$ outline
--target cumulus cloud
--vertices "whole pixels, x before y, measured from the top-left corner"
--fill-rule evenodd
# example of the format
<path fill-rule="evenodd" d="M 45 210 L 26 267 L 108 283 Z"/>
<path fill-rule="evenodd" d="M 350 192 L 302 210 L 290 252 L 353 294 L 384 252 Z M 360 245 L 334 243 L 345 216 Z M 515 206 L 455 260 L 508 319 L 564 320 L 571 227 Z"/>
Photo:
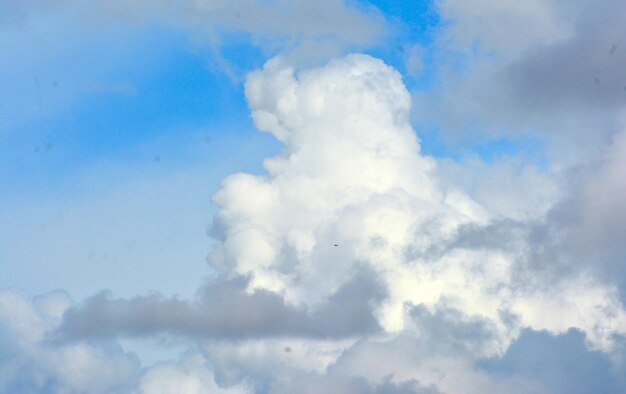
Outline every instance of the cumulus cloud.
<path fill-rule="evenodd" d="M 265 161 L 267 175 L 235 174 L 226 179 L 214 199 L 219 209 L 211 232 L 220 242 L 209 259 L 221 276 L 201 289 L 193 302 L 149 296 L 123 300 L 100 294 L 76 306 L 64 295 L 35 302 L 11 292 L 4 294 L 4 323 L 17 339 L 21 362 L 2 364 L 7 370 L 5 387 L 13 388 L 33 381 L 39 391 L 51 384 L 77 391 L 94 381 L 99 391 L 114 391 L 136 386 L 145 392 L 236 390 L 286 392 L 305 382 L 312 388 L 342 392 L 465 392 L 545 390 L 544 383 L 532 377 L 499 376 L 476 366 L 481 359 L 499 359 L 525 330 L 544 330 L 555 336 L 575 327 L 583 332 L 588 348 L 615 353 L 619 336 L 626 334 L 626 317 L 616 285 L 605 281 L 560 243 L 576 243 L 578 228 L 594 231 L 593 221 L 612 218 L 598 210 L 596 194 L 581 200 L 589 205 L 566 200 L 550 209 L 531 209 L 528 215 L 506 205 L 486 204 L 446 178 L 442 163 L 421 153 L 419 141 L 409 122 L 411 100 L 399 74 L 381 61 L 364 55 L 350 55 L 318 68 L 296 71 L 285 59 L 277 58 L 247 78 L 246 93 L 258 129 L 271 133 L 285 145 L 281 153 Z M 190 338 L 200 353 L 183 357 L 179 364 L 163 364 L 141 373 L 134 358 L 110 341 L 119 336 L 139 337 L 163 333 Z M 596 192 L 600 185 L 613 185 L 599 194 L 612 206 L 621 188 L 618 166 L 624 153 L 620 139 L 598 165 L 598 182 L 581 182 L 579 195 Z M 581 226 L 565 225 L 570 204 L 579 209 Z M 598 239 L 588 250 L 597 251 L 607 239 L 600 224 Z M 76 368 L 69 362 L 82 359 Z"/>
<path fill-rule="evenodd" d="M 266 174 L 237 173 L 225 179 L 213 202 L 219 207 L 210 232 L 218 242 L 208 261 L 220 274 L 189 301 L 155 295 L 116 300 L 104 293 L 76 305 L 63 294 L 32 300 L 13 292 L 3 293 L 0 314 L 18 362 L 2 361 L 4 389 L 23 388 L 80 391 L 94 378 L 96 391 L 135 390 L 141 392 L 236 392 L 439 393 L 623 391 L 624 385 L 618 378 L 626 331 L 623 272 L 625 221 L 623 213 L 625 141 L 618 94 L 602 90 L 622 77 L 621 68 L 598 61 L 599 49 L 563 76 L 556 66 L 610 40 L 607 59 L 620 59 L 622 44 L 598 31 L 598 18 L 611 12 L 621 15 L 615 2 L 608 1 L 595 14 L 581 1 L 566 9 L 560 1 L 502 2 L 493 8 L 490 2 L 445 0 L 438 3 L 443 16 L 456 21 L 437 43 L 446 51 L 462 51 L 479 41 L 479 51 L 469 55 L 473 63 L 464 74 L 450 66 L 442 71 L 447 80 L 435 94 L 418 98 L 417 117 L 441 121 L 449 109 L 449 127 L 462 130 L 475 119 L 489 125 L 487 132 L 505 135 L 519 119 L 519 129 L 537 128 L 549 141 L 561 140 L 586 152 L 587 159 L 551 156 L 549 172 L 508 158 L 491 165 L 480 161 L 452 162 L 423 155 L 418 137 L 410 123 L 412 100 L 399 73 L 381 61 L 362 54 L 338 58 L 320 67 L 300 69 L 291 57 L 276 57 L 246 78 L 245 91 L 255 125 L 283 143 L 282 151 L 264 162 Z M 135 358 L 115 345 L 114 338 L 164 334 L 189 338 L 194 350 L 175 361 L 139 371 Z M 586 366 L 601 365 L 604 371 L 568 379 L 570 357 Z M 564 127 L 579 122 L 598 131 L 591 146 L 575 141 L 582 129 Z M 596 74 L 589 85 L 575 85 L 587 73 Z M 591 384 L 598 373 L 607 384 Z M 95 369 L 107 372 L 93 377 Z"/>
<path fill-rule="evenodd" d="M 512 376 L 482 367 L 481 360 L 500 360 L 524 332 L 544 331 L 552 338 L 576 327 L 584 336 L 585 352 L 600 351 L 616 355 L 626 330 L 626 318 L 617 284 L 606 280 L 561 244 L 575 242 L 578 229 L 593 229 L 592 219 L 609 220 L 588 197 L 589 208 L 566 198 L 556 205 L 551 191 L 526 209 L 477 199 L 454 180 L 445 164 L 422 154 L 418 139 L 409 122 L 411 100 L 399 74 L 381 61 L 365 55 L 349 55 L 321 67 L 297 71 L 283 58 L 274 59 L 246 79 L 246 94 L 256 126 L 284 143 L 281 153 L 265 161 L 266 175 L 236 174 L 226 178 L 213 200 L 219 207 L 211 232 L 219 242 L 209 260 L 221 275 L 198 292 L 197 300 L 191 302 L 151 296 L 123 300 L 100 294 L 79 305 L 64 307 L 64 318 L 47 332 L 64 347 L 123 336 L 144 336 L 160 333 L 191 338 L 200 353 L 175 364 L 156 366 L 141 379 L 141 389 L 219 387 L 271 392 L 287 392 L 305 383 L 314 390 L 341 392 L 551 392 L 550 384 L 535 376 Z M 618 140 L 599 165 L 599 185 L 620 183 L 616 167 L 624 153 Z M 565 224 L 562 210 L 581 213 L 581 225 Z M 613 186 L 601 194 L 609 202 L 622 190 Z M 549 184 L 549 178 L 530 175 L 528 183 Z M 598 183 L 581 183 L 581 190 L 596 191 Z M 592 244 L 591 251 L 605 244 Z"/>
<path fill-rule="evenodd" d="M 435 312 L 440 306 L 460 310 L 463 317 L 485 319 L 495 334 L 491 343 L 481 350 L 487 353 L 501 353 L 524 327 L 562 332 L 573 326 L 584 329 L 596 346 L 608 349 L 611 335 L 624 332 L 625 317 L 614 288 L 604 286 L 581 274 L 564 277 L 556 286 L 540 287 L 535 279 L 519 280 L 516 273 L 530 256 L 524 238 L 513 239 L 509 248 L 459 243 L 432 255 L 430 251 L 459 237 L 468 226 L 487 228 L 494 216 L 460 189 L 442 187 L 436 176 L 436 161 L 420 154 L 419 144 L 409 124 L 410 99 L 399 74 L 380 61 L 366 56 L 355 55 L 330 62 L 323 68 L 302 71 L 297 75 L 278 59 L 268 63 L 262 71 L 251 74 L 246 85 L 246 92 L 257 127 L 273 134 L 286 145 L 283 152 L 265 163 L 269 175 L 257 176 L 238 174 L 227 178 L 215 198 L 220 210 L 216 216 L 216 226 L 223 242 L 213 255 L 215 264 L 228 274 L 251 275 L 250 288 L 277 292 L 294 305 L 315 306 L 349 278 L 357 266 L 365 265 L 375 272 L 388 288 L 388 299 L 376 310 L 380 323 L 389 332 L 403 331 L 411 326 L 407 304 L 423 305 Z M 589 317 L 598 309 L 609 311 L 614 318 L 606 330 L 595 326 L 603 317 Z M 518 317 L 510 327 L 509 314 Z"/>

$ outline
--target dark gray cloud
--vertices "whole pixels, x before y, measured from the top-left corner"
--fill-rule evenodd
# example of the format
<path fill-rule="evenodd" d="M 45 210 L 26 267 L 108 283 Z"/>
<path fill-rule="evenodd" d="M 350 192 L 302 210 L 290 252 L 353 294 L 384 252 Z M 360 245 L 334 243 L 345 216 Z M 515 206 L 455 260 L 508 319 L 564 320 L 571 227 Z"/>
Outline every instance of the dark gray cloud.
<path fill-rule="evenodd" d="M 438 353 L 459 354 L 464 353 L 469 355 L 474 354 L 480 354 L 490 341 L 495 340 L 493 323 L 481 318 L 469 316 L 455 309 L 442 305 L 433 312 L 429 311 L 423 304 L 411 307 L 410 316 L 414 323 L 422 341 L 429 344 L 429 347 Z"/>
<path fill-rule="evenodd" d="M 158 295 L 141 296 L 130 299 L 112 299 L 108 293 L 104 292 L 86 300 L 82 305 L 68 310 L 55 336 L 62 339 L 73 339 L 106 338 L 120 336 L 139 337 L 162 333 L 198 338 L 211 338 L 229 340 L 270 337 L 294 337 L 339 338 L 376 332 L 380 329 L 376 319 L 372 314 L 372 307 L 385 296 L 382 288 L 369 274 L 359 274 L 343 286 L 318 309 L 308 310 L 286 305 L 281 296 L 267 291 L 259 290 L 251 294 L 246 291 L 247 282 L 241 279 L 207 285 L 200 291 L 201 297 L 195 303 L 174 298 L 166 299 Z"/>
<path fill-rule="evenodd" d="M 427 248 L 418 248 L 411 244 L 405 252 L 408 260 L 419 259 L 423 259 L 427 261 L 436 261 L 446 254 L 456 249 L 481 250 L 487 249 L 492 250 L 501 250 L 510 251 L 522 241 L 527 238 L 531 225 L 529 223 L 511 219 L 494 220 L 485 225 L 480 225 L 475 223 L 471 223 L 460 225 L 457 231 L 452 237 L 443 239 L 429 244 Z"/>
<path fill-rule="evenodd" d="M 615 109 L 626 104 L 626 95 L 623 88 L 626 83 L 626 51 L 618 49 L 626 47 L 626 25 L 623 21 L 626 14 L 622 1 L 603 1 L 595 3 L 588 2 L 580 9 L 572 37 L 532 49 L 504 68 L 503 77 L 512 88 L 513 104 L 521 104 L 526 109 L 538 109 L 554 111 L 554 108 L 571 107 L 582 107 L 586 110 L 593 109 L 606 110 Z"/>
<path fill-rule="evenodd" d="M 581 168 L 572 174 L 572 185 L 569 195 L 551 210 L 544 225 L 536 228 L 531 239 L 536 260 L 544 262 L 551 261 L 554 267 L 570 266 L 588 269 L 598 274 L 605 281 L 619 284 L 623 294 L 626 289 L 626 228 L 626 213 L 624 206 L 626 191 L 626 179 L 623 175 L 626 156 L 626 135 L 622 133 L 612 144 L 605 155 L 590 165 Z"/>

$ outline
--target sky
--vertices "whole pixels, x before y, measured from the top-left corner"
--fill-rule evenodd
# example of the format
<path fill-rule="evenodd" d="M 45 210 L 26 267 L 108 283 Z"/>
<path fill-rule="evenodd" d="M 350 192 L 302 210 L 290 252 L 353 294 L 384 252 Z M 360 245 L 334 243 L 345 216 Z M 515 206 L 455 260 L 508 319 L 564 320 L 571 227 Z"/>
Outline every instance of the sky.
<path fill-rule="evenodd" d="M 248 0 L 42 0 L 0 1 L 0 393 L 492 393 L 626 393 L 626 77 L 626 9 L 619 0 L 506 0 L 350 1 Z"/>

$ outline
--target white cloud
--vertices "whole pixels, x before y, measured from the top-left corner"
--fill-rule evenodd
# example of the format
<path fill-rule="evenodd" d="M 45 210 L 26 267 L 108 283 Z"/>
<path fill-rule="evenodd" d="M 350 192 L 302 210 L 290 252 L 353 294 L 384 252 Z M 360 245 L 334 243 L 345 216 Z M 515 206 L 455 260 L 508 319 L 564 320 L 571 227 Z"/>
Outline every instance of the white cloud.
<path fill-rule="evenodd" d="M 408 120 L 410 101 L 399 74 L 378 60 L 361 54 L 331 61 L 326 67 L 302 71 L 297 74 L 279 59 L 271 60 L 263 70 L 250 74 L 246 84 L 246 92 L 256 124 L 262 130 L 269 131 L 286 144 L 281 154 L 265 161 L 268 176 L 238 174 L 227 178 L 214 200 L 221 208 L 216 217 L 223 239 L 214 256 L 215 264 L 229 275 L 252 275 L 251 289 L 264 289 L 283 294 L 289 302 L 314 308 L 347 280 L 359 266 L 369 266 L 386 283 L 388 298 L 377 311 L 380 323 L 390 333 L 412 328 L 406 305 L 425 305 L 433 313 L 442 308 L 454 308 L 467 318 L 485 319 L 494 337 L 481 350 L 483 356 L 503 353 L 522 328 L 546 329 L 554 333 L 564 332 L 571 327 L 580 327 L 594 346 L 610 351 L 612 335 L 626 333 L 626 317 L 615 289 L 592 278 L 581 279 L 575 275 L 560 278 L 559 283 L 543 288 L 541 277 L 532 276 L 520 281 L 519 271 L 529 257 L 525 238 L 519 239 L 509 251 L 477 245 L 453 247 L 433 254 L 434 250 L 459 236 L 461 229 L 469 225 L 481 227 L 500 217 L 523 219 L 528 217 L 514 205 L 491 203 L 494 213 L 489 212 L 457 187 L 443 188 L 435 170 L 437 162 L 419 154 L 419 146 Z M 528 210 L 538 212 L 529 217 L 535 220 L 548 210 L 531 206 Z M 608 327 L 598 327 L 597 322 L 612 316 Z M 553 203 L 552 199 L 543 197 L 538 202 Z M 516 316 L 514 323 L 504 316 Z"/>
<path fill-rule="evenodd" d="M 496 160 L 492 163 L 488 163 L 476 157 L 471 157 L 458 161 L 443 159 L 439 161 L 439 177 L 444 188 L 460 188 L 466 192 L 487 211 L 495 218 L 525 221 L 541 220 L 555 203 L 561 199 L 566 181 L 549 169 L 543 170 L 537 166 L 526 163 L 520 156 L 505 156 Z"/>

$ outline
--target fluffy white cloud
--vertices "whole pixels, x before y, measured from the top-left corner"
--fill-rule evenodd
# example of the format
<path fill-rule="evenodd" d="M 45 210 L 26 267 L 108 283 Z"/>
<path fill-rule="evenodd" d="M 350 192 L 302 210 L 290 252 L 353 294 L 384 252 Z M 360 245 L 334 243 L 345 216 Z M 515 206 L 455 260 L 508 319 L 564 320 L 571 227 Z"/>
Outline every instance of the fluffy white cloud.
<path fill-rule="evenodd" d="M 518 271 L 528 257 L 526 241 L 522 238 L 507 250 L 476 245 L 441 246 L 458 238 L 462 229 L 470 226 L 485 227 L 502 212 L 491 213 L 452 184 L 445 188 L 437 177 L 435 160 L 420 154 L 419 144 L 409 123 L 410 99 L 398 73 L 380 61 L 363 55 L 352 55 L 331 62 L 324 67 L 298 72 L 276 59 L 247 78 L 246 93 L 258 128 L 270 132 L 286 145 L 281 154 L 264 162 L 269 175 L 237 174 L 227 178 L 214 200 L 220 208 L 216 220 L 223 242 L 214 255 L 214 264 L 230 275 L 251 276 L 250 290 L 263 289 L 282 294 L 288 302 L 314 308 L 350 278 L 359 267 L 366 266 L 385 282 L 388 297 L 376 311 L 380 324 L 390 333 L 411 329 L 410 305 L 424 305 L 432 314 L 446 307 L 459 311 L 460 321 L 484 320 L 492 337 L 476 353 L 483 356 L 503 353 L 522 328 L 546 329 L 554 333 L 564 332 L 571 327 L 580 327 L 594 346 L 610 350 L 612 335 L 626 333 L 626 318 L 615 289 L 583 275 L 563 277 L 558 283 L 546 287 L 531 276 L 520 281 Z M 599 321 L 611 321 L 606 325 L 597 326 Z"/>

